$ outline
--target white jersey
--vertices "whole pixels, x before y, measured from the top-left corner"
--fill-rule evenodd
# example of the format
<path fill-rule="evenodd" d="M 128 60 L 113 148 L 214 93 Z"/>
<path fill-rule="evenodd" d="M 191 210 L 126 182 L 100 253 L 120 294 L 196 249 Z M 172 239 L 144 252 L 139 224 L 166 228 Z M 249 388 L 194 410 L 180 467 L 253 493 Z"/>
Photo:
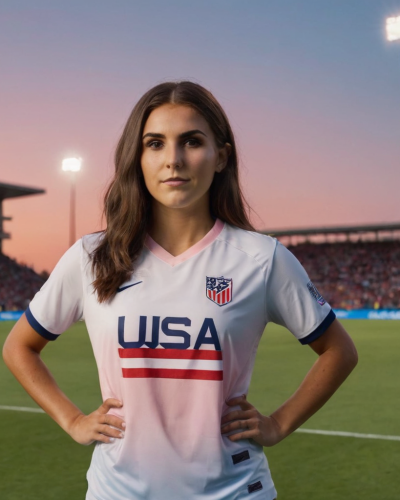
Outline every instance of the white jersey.
<path fill-rule="evenodd" d="M 92 284 L 94 279 L 88 254 L 95 248 L 101 235 L 88 235 L 71 247 L 61 259 L 48 280 L 32 301 L 26 314 L 31 326 L 45 338 L 53 340 L 80 318 L 85 320 L 97 363 L 103 400 L 113 397 L 123 402 L 123 408 L 110 411 L 126 421 L 125 437 L 109 444 L 96 444 L 88 474 L 87 500 L 208 500 L 275 499 L 276 492 L 262 447 L 250 439 L 232 443 L 221 431 L 221 417 L 231 410 L 224 401 L 248 392 L 258 344 L 267 323 L 271 321 L 286 327 L 305 345 L 325 332 L 336 316 L 312 284 L 302 266 L 288 250 L 271 237 L 239 229 L 217 220 L 210 232 L 199 242 L 179 256 L 172 256 L 149 237 L 129 279 L 120 286 L 114 298 L 108 303 L 98 303 Z"/>

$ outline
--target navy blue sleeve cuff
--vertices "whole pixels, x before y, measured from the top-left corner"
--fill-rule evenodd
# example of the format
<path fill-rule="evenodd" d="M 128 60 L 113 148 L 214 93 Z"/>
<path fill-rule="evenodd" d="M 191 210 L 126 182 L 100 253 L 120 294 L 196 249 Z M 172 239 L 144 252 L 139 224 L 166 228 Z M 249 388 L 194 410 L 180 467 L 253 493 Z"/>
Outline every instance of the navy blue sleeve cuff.
<path fill-rule="evenodd" d="M 300 339 L 299 340 L 301 344 L 306 345 L 312 342 L 320 337 L 326 331 L 336 318 L 336 316 L 332 308 L 326 317 L 322 322 L 315 330 L 305 337 Z"/>
<path fill-rule="evenodd" d="M 59 336 L 52 333 L 47 330 L 36 320 L 31 311 L 29 307 L 25 310 L 25 315 L 31 327 L 39 334 L 46 339 L 52 341 L 56 340 Z"/>

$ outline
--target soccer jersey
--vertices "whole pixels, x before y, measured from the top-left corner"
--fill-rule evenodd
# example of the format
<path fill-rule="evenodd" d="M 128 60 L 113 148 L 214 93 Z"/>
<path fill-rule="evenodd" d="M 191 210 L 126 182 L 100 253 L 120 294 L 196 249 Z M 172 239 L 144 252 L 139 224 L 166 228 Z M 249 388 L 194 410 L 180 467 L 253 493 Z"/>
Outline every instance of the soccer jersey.
<path fill-rule="evenodd" d="M 37 293 L 26 312 L 27 318 L 33 328 L 47 339 L 54 340 L 77 320 L 85 319 L 96 360 L 103 399 L 115 398 L 123 402 L 123 408 L 110 411 L 126 422 L 125 437 L 108 444 L 96 444 L 89 470 L 87 500 L 210 500 L 275 499 L 276 492 L 262 447 L 251 440 L 232 442 L 221 432 L 221 417 L 231 410 L 224 401 L 248 392 L 257 347 L 266 325 L 270 321 L 287 327 L 301 343 L 306 344 L 318 338 L 335 319 L 334 313 L 310 281 L 303 267 L 287 249 L 271 237 L 235 228 L 217 219 L 213 228 L 202 240 L 178 256 L 172 256 L 148 236 L 144 247 L 128 280 L 119 287 L 113 299 L 106 303 L 98 303 L 92 284 L 94 279 L 89 255 L 98 244 L 101 234 L 86 235 L 66 252 L 41 290 Z"/>

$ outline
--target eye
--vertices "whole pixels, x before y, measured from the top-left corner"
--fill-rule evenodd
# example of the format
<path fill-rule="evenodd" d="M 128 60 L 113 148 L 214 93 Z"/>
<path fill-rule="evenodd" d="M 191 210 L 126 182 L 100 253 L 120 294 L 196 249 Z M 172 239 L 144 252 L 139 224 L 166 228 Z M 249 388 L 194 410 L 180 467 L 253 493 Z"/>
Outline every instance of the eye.
<path fill-rule="evenodd" d="M 185 143 L 187 145 L 190 147 L 195 147 L 201 145 L 201 143 L 198 139 L 194 138 L 190 138 L 186 140 Z"/>
<path fill-rule="evenodd" d="M 146 145 L 148 148 L 156 150 L 156 149 L 160 149 L 162 146 L 163 145 L 161 141 L 157 140 L 151 140 L 153 141 L 149 141 Z"/>

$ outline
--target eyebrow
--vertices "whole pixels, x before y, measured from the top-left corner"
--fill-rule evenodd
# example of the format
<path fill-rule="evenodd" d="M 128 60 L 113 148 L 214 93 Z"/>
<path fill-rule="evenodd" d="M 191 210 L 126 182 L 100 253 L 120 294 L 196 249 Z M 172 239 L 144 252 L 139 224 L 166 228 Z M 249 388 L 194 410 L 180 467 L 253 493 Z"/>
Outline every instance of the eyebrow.
<path fill-rule="evenodd" d="M 198 129 L 194 129 L 183 133 L 179 135 L 179 138 L 182 139 L 197 134 L 201 134 L 206 137 L 208 136 L 205 133 Z M 156 133 L 149 132 L 142 137 L 142 141 L 143 140 L 147 137 L 157 138 L 161 138 L 164 139 L 165 135 L 164 134 Z"/>

